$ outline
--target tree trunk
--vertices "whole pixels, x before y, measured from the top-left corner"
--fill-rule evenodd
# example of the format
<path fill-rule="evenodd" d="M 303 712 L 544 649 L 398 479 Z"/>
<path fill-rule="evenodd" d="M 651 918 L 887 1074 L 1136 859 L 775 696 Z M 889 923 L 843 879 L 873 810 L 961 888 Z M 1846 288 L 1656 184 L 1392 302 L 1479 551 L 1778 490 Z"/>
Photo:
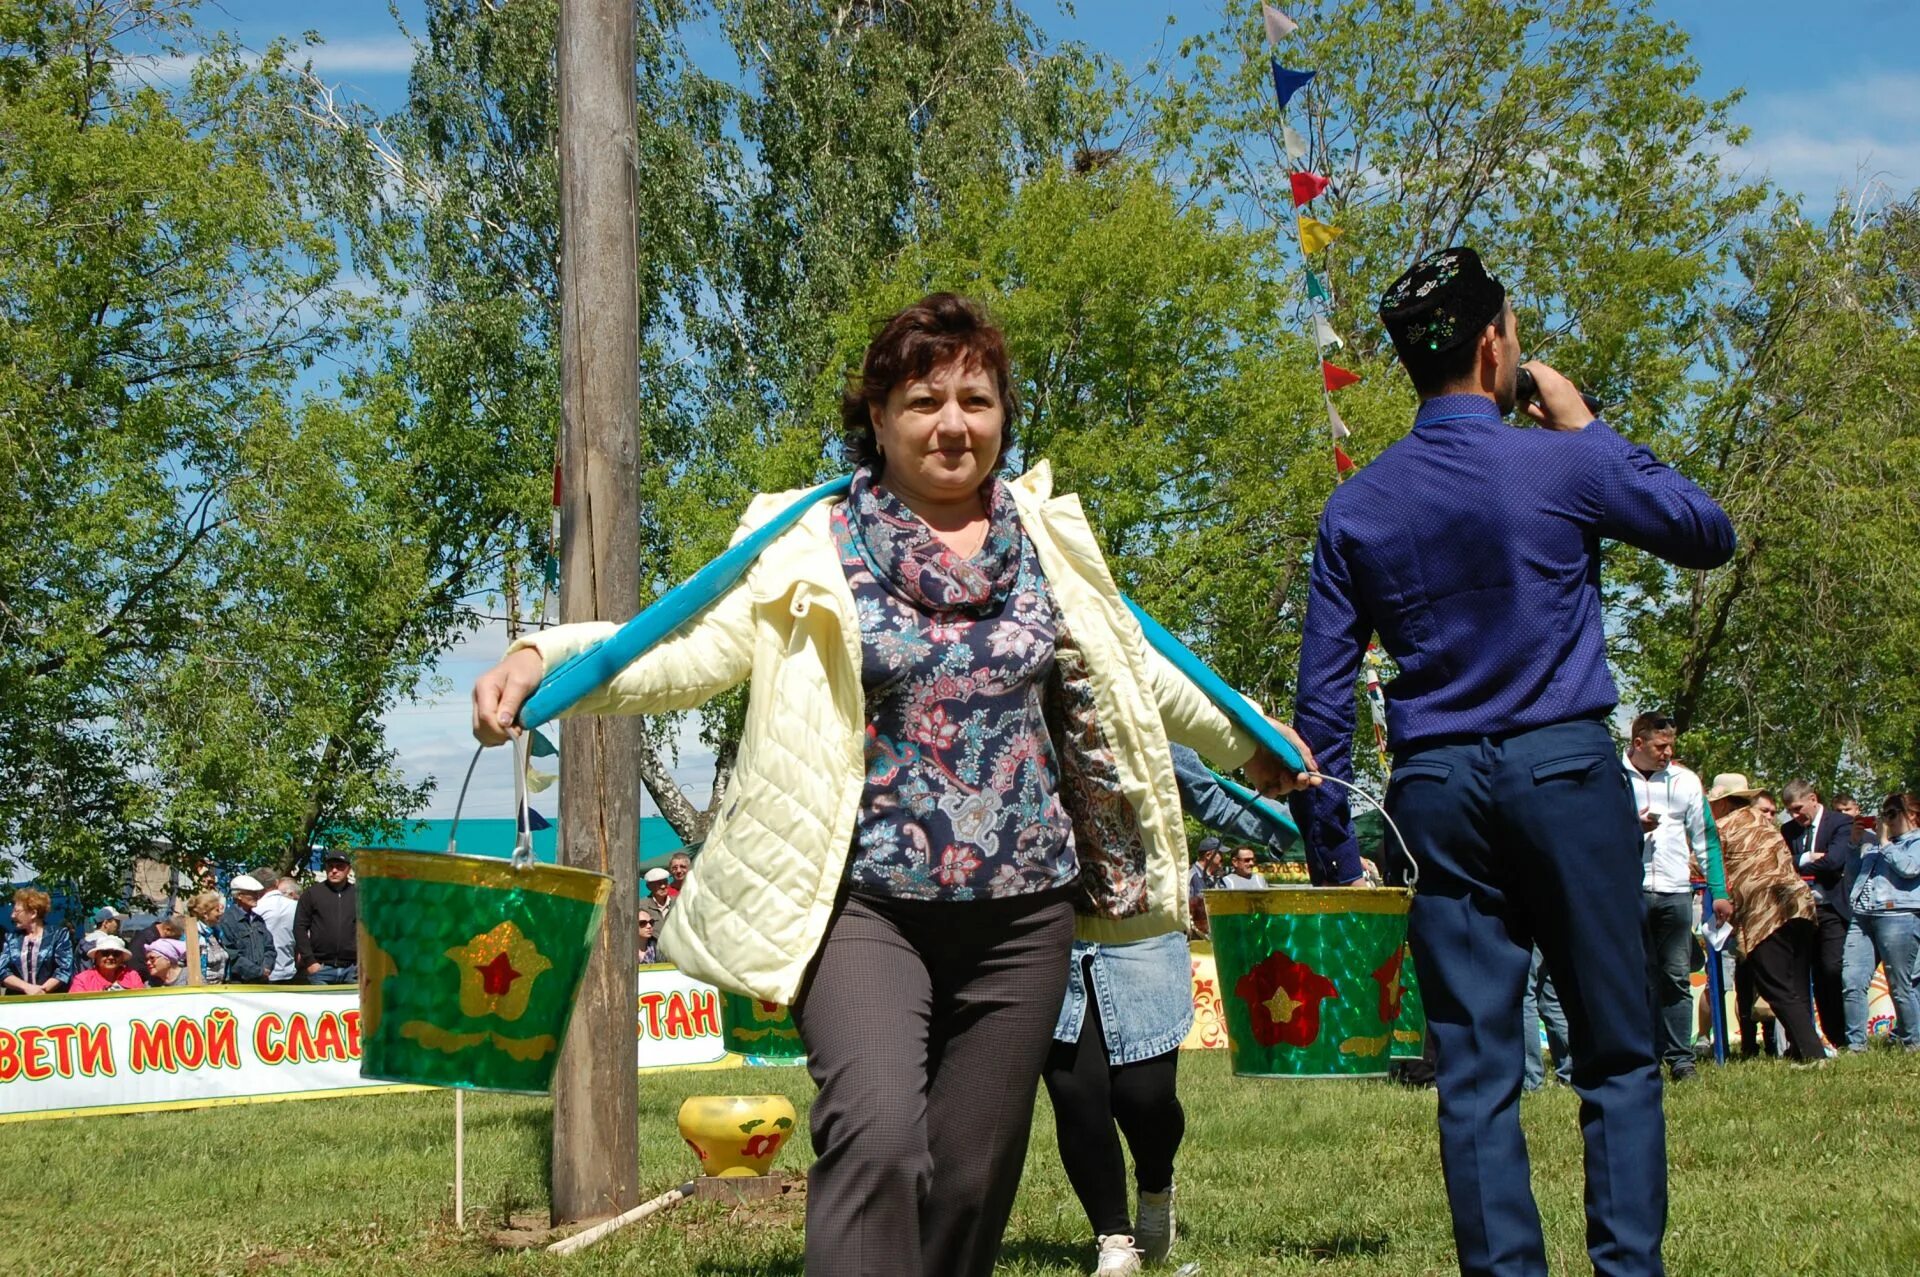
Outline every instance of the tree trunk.
<path fill-rule="evenodd" d="M 634 174 L 635 39 L 631 0 L 561 0 L 558 32 L 559 137 L 561 228 L 562 486 L 561 615 L 563 622 L 629 619 L 639 601 L 638 432 L 638 311 Z M 583 717 L 570 722 L 561 743 L 560 860 L 565 864 L 610 874 L 613 894 L 586 973 L 554 1080 L 550 1215 L 555 1225 L 623 1211 L 637 1205 L 637 1080 L 634 1045 L 640 723 L 631 717 Z"/>

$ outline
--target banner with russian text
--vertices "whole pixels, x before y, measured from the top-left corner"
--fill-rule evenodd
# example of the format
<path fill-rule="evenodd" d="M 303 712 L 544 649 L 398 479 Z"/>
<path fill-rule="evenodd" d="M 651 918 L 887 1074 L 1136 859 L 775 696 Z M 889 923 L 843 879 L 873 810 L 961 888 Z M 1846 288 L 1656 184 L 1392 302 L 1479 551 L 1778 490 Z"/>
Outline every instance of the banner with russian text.
<path fill-rule="evenodd" d="M 7 998 L 0 1002 L 0 1122 L 332 1095 L 424 1089 L 363 1080 L 359 1073 L 359 1001 L 356 987 L 273 988 L 217 987 L 81 995 Z"/>

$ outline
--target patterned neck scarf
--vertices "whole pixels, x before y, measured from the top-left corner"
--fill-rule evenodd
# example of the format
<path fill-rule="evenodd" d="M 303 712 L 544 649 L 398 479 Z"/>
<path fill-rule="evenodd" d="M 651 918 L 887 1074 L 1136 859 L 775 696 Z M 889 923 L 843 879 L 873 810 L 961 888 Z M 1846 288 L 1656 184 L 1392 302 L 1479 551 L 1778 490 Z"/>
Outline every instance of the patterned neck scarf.
<path fill-rule="evenodd" d="M 996 476 L 983 489 L 989 524 L 987 537 L 973 557 L 962 557 L 945 544 L 895 493 L 875 485 L 871 469 L 862 465 L 855 473 L 849 497 L 850 521 L 862 560 L 890 593 L 926 612 L 958 612 L 977 617 L 997 612 L 1012 590 L 1019 572 L 1023 536 L 1011 494 Z"/>

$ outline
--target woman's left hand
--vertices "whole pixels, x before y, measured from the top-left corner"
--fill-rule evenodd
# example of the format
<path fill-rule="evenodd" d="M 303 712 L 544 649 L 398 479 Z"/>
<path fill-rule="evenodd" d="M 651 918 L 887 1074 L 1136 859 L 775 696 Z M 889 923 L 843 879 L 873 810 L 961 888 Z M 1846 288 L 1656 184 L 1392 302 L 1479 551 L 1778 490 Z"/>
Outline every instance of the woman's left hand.
<path fill-rule="evenodd" d="M 1305 742 L 1290 726 L 1270 719 L 1268 723 L 1294 746 L 1306 764 L 1306 771 L 1296 771 L 1272 752 L 1261 746 L 1245 766 L 1246 774 L 1256 790 L 1265 797 L 1272 797 L 1319 785 L 1317 762 Z"/>

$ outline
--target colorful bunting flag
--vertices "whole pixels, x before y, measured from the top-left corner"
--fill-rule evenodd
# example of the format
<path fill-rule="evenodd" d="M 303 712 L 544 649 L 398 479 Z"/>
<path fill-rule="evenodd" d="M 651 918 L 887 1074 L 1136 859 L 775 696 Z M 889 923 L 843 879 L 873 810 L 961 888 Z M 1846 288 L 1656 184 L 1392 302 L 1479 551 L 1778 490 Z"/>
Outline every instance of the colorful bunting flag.
<path fill-rule="evenodd" d="M 1329 181 L 1326 177 L 1310 172 L 1297 172 L 1290 174 L 1290 183 L 1293 201 L 1296 207 L 1307 204 L 1328 188 Z"/>
<path fill-rule="evenodd" d="M 1324 360 L 1322 361 L 1323 377 L 1326 390 L 1330 392 L 1339 390 L 1346 386 L 1358 383 L 1362 379 L 1354 373 Z"/>
<path fill-rule="evenodd" d="M 1334 455 L 1337 475 L 1342 479 L 1356 469 L 1355 463 L 1336 442 L 1334 446 Z"/>
<path fill-rule="evenodd" d="M 1323 284 L 1309 267 L 1306 271 L 1306 280 L 1307 294 L 1310 299 L 1324 301 L 1328 299 L 1329 295 Z"/>
<path fill-rule="evenodd" d="M 1344 232 L 1340 229 L 1303 214 L 1299 218 L 1299 231 L 1303 252 L 1310 255 L 1323 250 L 1336 238 Z"/>
<path fill-rule="evenodd" d="M 1314 314 L 1314 321 L 1316 341 L 1317 345 L 1323 349 L 1329 346 L 1344 348 L 1344 342 L 1332 328 L 1328 321 L 1322 315 Z"/>
<path fill-rule="evenodd" d="M 1336 441 L 1350 436 L 1350 431 L 1339 414 L 1330 396 L 1323 396 L 1327 409 L 1331 434 Z"/>
<path fill-rule="evenodd" d="M 516 812 L 516 830 L 523 829 L 529 832 L 534 832 L 544 830 L 550 827 L 551 823 L 535 809 L 528 807 L 526 811 L 526 820 L 522 820 L 518 812 Z"/>
<path fill-rule="evenodd" d="M 1307 160 L 1309 149 L 1306 140 L 1289 124 L 1283 123 L 1283 140 L 1285 149 L 1290 159 L 1297 161 Z"/>
<path fill-rule="evenodd" d="M 1315 71 L 1297 71 L 1283 68 L 1276 59 L 1271 61 L 1272 76 L 1280 107 L 1284 109 L 1292 97 L 1315 76 Z"/>
<path fill-rule="evenodd" d="M 1295 31 L 1298 24 L 1286 14 L 1270 5 L 1262 4 L 1266 34 L 1269 42 L 1277 47 L 1281 40 Z"/>
<path fill-rule="evenodd" d="M 537 729 L 531 731 L 530 752 L 532 757 L 551 757 L 557 755 L 557 748 L 549 738 Z"/>

